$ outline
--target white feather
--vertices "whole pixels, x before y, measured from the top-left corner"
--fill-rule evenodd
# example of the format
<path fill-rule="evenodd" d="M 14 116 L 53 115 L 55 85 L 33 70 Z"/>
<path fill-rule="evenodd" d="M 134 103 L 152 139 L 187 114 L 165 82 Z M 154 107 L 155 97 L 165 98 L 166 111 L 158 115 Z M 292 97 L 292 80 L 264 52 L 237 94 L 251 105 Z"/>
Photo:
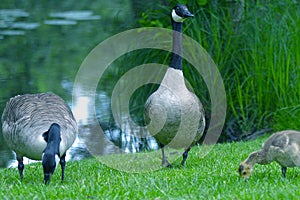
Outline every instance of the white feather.
<path fill-rule="evenodd" d="M 173 8 L 172 13 L 172 19 L 176 22 L 183 22 L 184 20 L 185 19 L 176 14 L 175 10 Z"/>
<path fill-rule="evenodd" d="M 55 156 L 56 166 L 57 167 L 60 161 L 60 157 L 56 154 Z"/>

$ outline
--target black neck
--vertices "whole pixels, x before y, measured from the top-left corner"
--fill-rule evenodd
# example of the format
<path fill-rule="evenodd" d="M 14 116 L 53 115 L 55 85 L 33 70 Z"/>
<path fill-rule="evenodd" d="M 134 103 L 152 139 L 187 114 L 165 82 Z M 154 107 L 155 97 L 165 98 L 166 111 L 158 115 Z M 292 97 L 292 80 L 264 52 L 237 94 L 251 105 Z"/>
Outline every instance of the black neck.
<path fill-rule="evenodd" d="M 59 156 L 59 148 L 61 140 L 60 130 L 60 126 L 57 124 L 52 124 L 48 132 L 47 133 L 47 138 L 45 138 L 47 145 L 44 151 L 45 153 L 58 154 Z"/>
<path fill-rule="evenodd" d="M 181 36 L 182 30 L 182 23 L 178 22 L 175 22 L 172 18 L 173 41 L 173 46 L 171 58 L 169 67 L 170 66 L 172 68 L 182 70 L 182 34 Z"/>

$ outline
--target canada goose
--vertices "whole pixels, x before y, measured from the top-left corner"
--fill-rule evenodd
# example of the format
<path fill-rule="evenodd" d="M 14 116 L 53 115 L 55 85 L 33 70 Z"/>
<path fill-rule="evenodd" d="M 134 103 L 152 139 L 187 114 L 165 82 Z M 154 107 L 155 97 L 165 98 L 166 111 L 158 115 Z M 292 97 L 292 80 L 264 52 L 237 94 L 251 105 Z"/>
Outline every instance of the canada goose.
<path fill-rule="evenodd" d="M 60 97 L 52 93 L 42 93 L 40 94 L 27 94 L 15 96 L 8 101 L 2 115 L 2 128 L 4 138 L 10 148 L 15 152 L 18 163 L 18 168 L 21 179 L 23 177 L 23 171 L 24 167 L 23 160 L 24 156 L 30 159 L 37 160 L 42 160 L 44 175 L 44 180 L 45 184 L 49 183 L 51 177 L 59 161 L 62 171 L 62 180 L 64 179 L 65 161 L 66 152 L 72 145 L 76 137 L 78 130 L 77 124 L 69 107 Z"/>
<path fill-rule="evenodd" d="M 169 66 L 165 74 L 160 86 L 146 101 L 144 114 L 148 129 L 158 143 L 162 151 L 162 166 L 172 167 L 165 155 L 164 147 L 167 145 L 173 148 L 185 148 L 183 155 L 182 165 L 185 165 L 189 150 L 190 150 L 192 145 L 200 139 L 203 134 L 205 124 L 204 111 L 201 103 L 195 94 L 188 90 L 186 86 L 182 70 L 182 59 L 181 55 L 182 49 L 182 23 L 185 19 L 193 16 L 185 5 L 177 5 L 172 9 L 171 18 L 173 33 L 173 49 Z"/>
<path fill-rule="evenodd" d="M 285 130 L 272 134 L 266 141 L 262 146 L 262 149 L 251 153 L 246 160 L 241 163 L 238 170 L 241 177 L 249 178 L 253 170 L 256 163 L 264 165 L 264 164 L 268 164 L 275 161 L 282 167 L 282 173 L 285 178 L 286 176 L 286 171 L 288 167 L 300 166 L 300 132 L 292 130 Z"/>

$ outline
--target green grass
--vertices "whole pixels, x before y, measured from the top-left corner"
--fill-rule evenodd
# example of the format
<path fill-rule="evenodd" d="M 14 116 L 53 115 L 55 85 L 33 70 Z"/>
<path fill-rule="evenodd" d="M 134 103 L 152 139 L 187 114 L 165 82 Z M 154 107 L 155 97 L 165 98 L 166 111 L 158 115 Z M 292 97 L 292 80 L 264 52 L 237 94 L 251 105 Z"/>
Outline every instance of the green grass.
<path fill-rule="evenodd" d="M 17 169 L 13 168 L 0 170 L 1 178 L 0 186 L 1 190 L 0 195 L 0 199 L 94 199 L 281 199 L 285 198 L 290 199 L 300 195 L 300 177 L 298 176 L 299 168 L 289 168 L 286 180 L 282 177 L 279 165 L 275 163 L 266 166 L 256 165 L 254 172 L 249 180 L 245 181 L 238 176 L 237 169 L 240 162 L 246 158 L 249 153 L 260 148 L 261 144 L 267 137 L 263 137 L 253 141 L 232 143 L 215 145 L 211 151 L 204 157 L 200 156 L 208 147 L 195 147 L 191 150 L 186 167 L 180 167 L 180 158 L 173 163 L 174 167 L 171 169 L 164 168 L 159 170 L 140 173 L 127 173 L 110 168 L 94 159 L 88 159 L 80 161 L 67 162 L 66 178 L 64 182 L 60 182 L 60 168 L 57 169 L 51 180 L 50 185 L 45 186 L 43 182 L 42 167 L 40 163 L 26 165 L 25 170 L 24 179 L 20 181 Z M 105 156 L 115 163 L 131 160 L 131 165 L 137 167 L 132 157 L 137 156 L 136 154 L 129 154 L 121 156 Z"/>

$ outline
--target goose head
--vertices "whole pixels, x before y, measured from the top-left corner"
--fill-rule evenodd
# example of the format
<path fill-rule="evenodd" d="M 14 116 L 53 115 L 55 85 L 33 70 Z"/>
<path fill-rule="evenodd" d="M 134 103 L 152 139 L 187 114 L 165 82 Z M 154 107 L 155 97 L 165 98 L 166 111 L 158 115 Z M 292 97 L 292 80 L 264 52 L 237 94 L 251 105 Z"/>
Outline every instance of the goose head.
<path fill-rule="evenodd" d="M 242 162 L 239 166 L 238 170 L 240 177 L 245 178 L 245 179 L 249 178 L 253 170 L 253 165 L 250 163 Z"/>
<path fill-rule="evenodd" d="M 188 9 L 186 5 L 179 4 L 177 5 L 173 8 L 171 13 L 171 17 L 174 22 L 182 23 L 186 18 L 192 17 L 194 16 Z"/>
<path fill-rule="evenodd" d="M 55 170 L 57 165 L 58 165 L 60 159 L 58 155 L 54 155 L 50 153 L 44 153 L 43 155 L 42 162 L 44 174 L 44 183 L 47 184 L 50 182 L 50 179 L 53 174 Z"/>
<path fill-rule="evenodd" d="M 42 155 L 42 162 L 44 174 L 44 181 L 47 185 L 50 181 L 50 179 L 54 172 L 60 160 L 59 146 L 60 144 L 61 139 L 60 134 L 60 127 L 57 123 L 53 123 L 50 127 L 48 131 L 43 134 L 44 139 L 47 143 L 47 145 Z"/>

